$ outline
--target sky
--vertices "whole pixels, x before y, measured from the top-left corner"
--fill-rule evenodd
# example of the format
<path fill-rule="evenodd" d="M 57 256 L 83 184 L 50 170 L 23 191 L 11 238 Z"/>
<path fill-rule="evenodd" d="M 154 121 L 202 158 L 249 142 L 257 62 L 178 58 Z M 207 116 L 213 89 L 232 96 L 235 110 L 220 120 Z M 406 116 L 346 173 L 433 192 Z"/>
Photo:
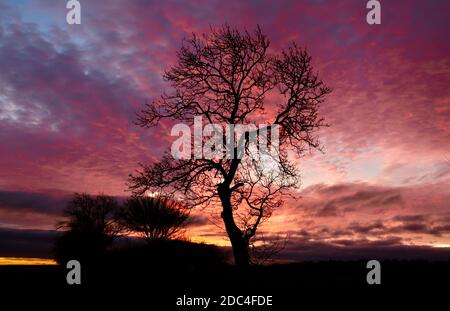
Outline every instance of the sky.
<path fill-rule="evenodd" d="M 449 1 L 381 1 L 381 25 L 367 25 L 365 0 L 334 1 L 307 0 L 299 1 L 81 1 L 81 25 L 66 24 L 66 1 L 34 0 L 0 1 L 0 256 L 48 256 L 55 226 L 68 199 L 73 192 L 102 193 L 120 197 L 128 195 L 126 183 L 128 175 L 138 168 L 138 162 L 149 163 L 156 162 L 170 145 L 170 129 L 165 126 L 145 130 L 134 125 L 136 114 L 146 102 L 155 98 L 168 88 L 160 75 L 174 63 L 183 38 L 226 23 L 239 28 L 253 30 L 258 24 L 269 39 L 275 52 L 294 42 L 307 49 L 320 76 L 333 90 L 319 112 L 331 126 L 320 130 L 319 136 L 325 152 L 310 151 L 297 163 L 303 175 L 299 191 L 300 200 L 287 201 L 259 231 L 269 239 L 289 239 L 280 256 L 288 260 L 348 258 L 363 256 L 419 257 L 448 256 L 450 244 L 450 12 Z M 224 231 L 213 225 L 206 214 L 198 212 L 189 232 L 192 240 L 228 246 Z"/>

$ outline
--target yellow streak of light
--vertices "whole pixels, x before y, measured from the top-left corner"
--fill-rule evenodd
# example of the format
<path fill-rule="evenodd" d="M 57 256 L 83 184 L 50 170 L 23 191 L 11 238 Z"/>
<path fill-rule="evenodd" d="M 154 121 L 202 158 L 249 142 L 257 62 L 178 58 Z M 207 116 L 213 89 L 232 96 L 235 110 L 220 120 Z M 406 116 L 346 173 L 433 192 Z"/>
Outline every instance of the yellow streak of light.
<path fill-rule="evenodd" d="M 433 247 L 438 248 L 449 248 L 450 246 L 450 244 L 436 243 L 432 245 Z"/>
<path fill-rule="evenodd" d="M 32 258 L 12 257 L 0 257 L 0 265 L 55 265 L 57 264 L 55 260 L 51 259 L 39 258 Z"/>
<path fill-rule="evenodd" d="M 210 244 L 218 246 L 231 246 L 230 242 L 220 237 L 215 238 L 211 237 L 205 238 L 206 237 L 196 236 L 191 236 L 190 239 L 193 242 L 197 243 L 201 243 Z"/>

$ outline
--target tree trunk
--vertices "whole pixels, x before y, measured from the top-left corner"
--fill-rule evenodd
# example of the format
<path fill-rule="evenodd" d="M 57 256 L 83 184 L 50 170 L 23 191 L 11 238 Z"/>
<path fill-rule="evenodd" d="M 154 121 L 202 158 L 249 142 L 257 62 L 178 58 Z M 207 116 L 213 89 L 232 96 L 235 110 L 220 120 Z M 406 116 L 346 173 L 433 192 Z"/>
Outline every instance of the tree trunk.
<path fill-rule="evenodd" d="M 230 240 L 232 247 L 234 257 L 235 265 L 240 266 L 248 266 L 250 262 L 249 253 L 249 248 L 248 241 L 244 238 L 242 233 L 240 229 L 236 226 L 233 216 L 231 202 L 231 193 L 229 188 L 226 185 L 222 184 L 218 186 L 219 197 L 220 197 L 223 209 L 221 216 L 224 222 L 226 230 Z"/>
<path fill-rule="evenodd" d="M 230 238 L 231 244 L 232 244 L 233 252 L 236 267 L 237 266 L 244 267 L 249 265 L 250 264 L 249 251 L 248 243 L 241 237 L 243 236 L 239 236 L 239 238 L 235 239 Z"/>

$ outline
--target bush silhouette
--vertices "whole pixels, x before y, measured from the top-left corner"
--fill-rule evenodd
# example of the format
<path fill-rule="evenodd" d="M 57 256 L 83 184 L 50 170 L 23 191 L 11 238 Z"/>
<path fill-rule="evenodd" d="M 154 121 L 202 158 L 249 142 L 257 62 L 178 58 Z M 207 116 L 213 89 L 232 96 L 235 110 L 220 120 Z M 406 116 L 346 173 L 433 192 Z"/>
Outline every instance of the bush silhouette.
<path fill-rule="evenodd" d="M 124 267 L 124 269 L 130 269 L 143 270 L 155 272 L 163 272 L 163 270 L 184 270 L 187 268 L 202 268 L 210 266 L 216 266 L 225 264 L 228 260 L 227 255 L 219 246 L 212 245 L 179 240 L 153 240 L 151 244 L 113 249 L 108 253 L 106 262 L 116 267 Z"/>
<path fill-rule="evenodd" d="M 61 236 L 57 238 L 55 246 L 55 258 L 58 262 L 63 263 L 70 259 L 75 259 L 91 261 L 99 259 L 118 234 L 118 227 L 114 221 L 114 216 L 118 209 L 117 201 L 113 198 L 105 195 L 100 195 L 93 197 L 87 194 L 81 194 L 75 193 L 64 212 L 67 219 L 59 223 L 59 228 L 67 229 Z"/>
<path fill-rule="evenodd" d="M 185 223 L 188 217 L 188 213 L 186 212 L 181 204 L 166 198 L 152 197 L 132 197 L 127 200 L 120 210 L 117 216 L 117 220 L 121 228 L 130 233 L 137 233 L 144 237 L 147 242 L 150 243 L 156 240 L 166 240 L 179 238 L 183 236 L 183 231 Z"/>
<path fill-rule="evenodd" d="M 90 271 L 89 275 L 101 278 L 103 273 L 112 269 L 126 279 L 128 274 L 139 275 L 144 272 L 153 274 L 165 271 L 185 271 L 202 267 L 222 265 L 227 261 L 226 254 L 218 247 L 212 245 L 193 243 L 179 239 L 184 236 L 184 227 L 189 214 L 180 203 L 165 198 L 149 197 L 131 197 L 120 207 L 114 198 L 102 195 L 93 197 L 87 194 L 75 194 L 64 212 L 66 219 L 58 224 L 60 228 L 67 229 L 57 239 L 55 245 L 55 259 L 63 266 L 68 260 L 77 259 Z M 126 236 L 131 233 L 137 233 L 144 237 L 146 245 L 142 240 Z M 111 247 L 114 240 L 118 237 L 120 232 L 126 239 L 120 239 Z M 121 246 L 121 241 L 129 244 Z"/>

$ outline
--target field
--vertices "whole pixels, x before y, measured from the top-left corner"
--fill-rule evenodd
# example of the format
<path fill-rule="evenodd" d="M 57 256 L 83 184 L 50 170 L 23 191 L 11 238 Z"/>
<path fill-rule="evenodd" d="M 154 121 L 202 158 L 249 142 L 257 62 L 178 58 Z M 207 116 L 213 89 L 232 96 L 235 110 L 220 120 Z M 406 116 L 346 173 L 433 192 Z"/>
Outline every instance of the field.
<path fill-rule="evenodd" d="M 448 292 L 447 282 L 450 277 L 450 262 L 402 261 L 390 261 L 382 262 L 382 285 L 367 285 L 366 280 L 367 270 L 363 261 L 347 262 L 331 262 L 309 262 L 290 264 L 252 267 L 244 270 L 228 265 L 199 267 L 182 265 L 162 266 L 151 264 L 143 266 L 142 262 L 133 265 L 128 262 L 110 264 L 82 270 L 82 285 L 67 285 L 65 278 L 67 270 L 60 266 L 0 266 L 0 281 L 7 290 L 30 294 L 41 293 L 39 297 L 49 303 L 56 296 L 71 300 L 75 296 L 77 303 L 87 302 L 99 304 L 128 305 L 148 305 L 147 310 L 154 310 L 153 307 L 160 306 L 155 310 L 197 310 L 201 309 L 216 310 L 297 310 L 296 306 L 302 306 L 307 303 L 313 303 L 317 305 L 353 305 L 362 299 L 371 304 L 381 305 L 394 300 L 403 304 L 410 304 L 419 299 L 434 301 L 444 298 L 443 293 Z M 229 306 L 220 304 L 227 296 L 232 296 L 231 303 L 238 296 L 245 297 L 250 296 L 272 296 L 272 306 Z M 178 299 L 195 298 L 210 298 L 209 307 L 176 306 Z"/>

